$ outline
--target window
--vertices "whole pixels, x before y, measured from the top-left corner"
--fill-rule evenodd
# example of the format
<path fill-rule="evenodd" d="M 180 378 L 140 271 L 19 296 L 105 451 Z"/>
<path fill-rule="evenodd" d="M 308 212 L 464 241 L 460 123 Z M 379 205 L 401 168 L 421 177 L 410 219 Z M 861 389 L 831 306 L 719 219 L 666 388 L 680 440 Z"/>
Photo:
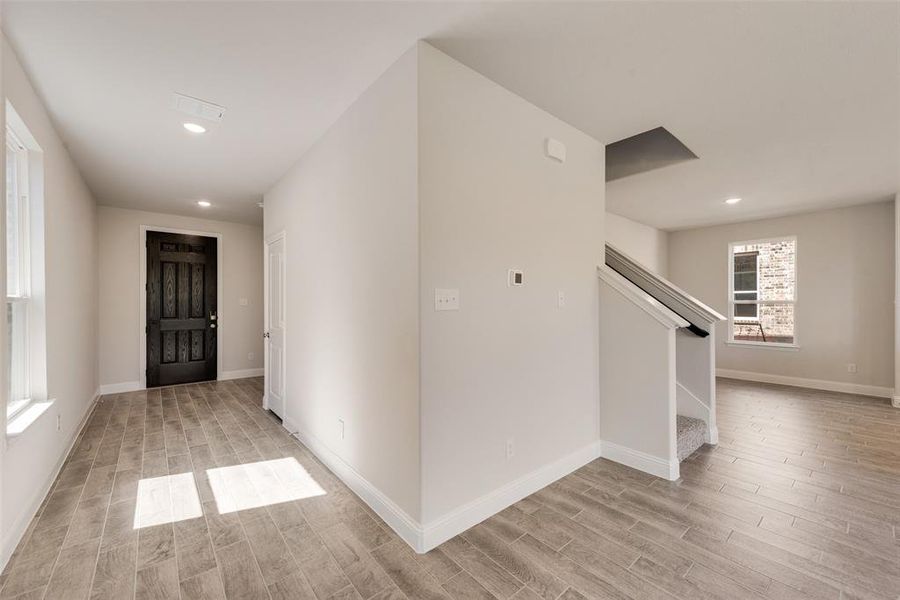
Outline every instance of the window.
<path fill-rule="evenodd" d="M 741 301 L 758 301 L 759 261 L 759 252 L 753 252 L 739 252 L 734 254 L 734 299 Z M 737 304 L 734 308 L 734 316 L 736 320 L 752 320 L 758 318 L 758 304 Z"/>
<path fill-rule="evenodd" d="M 732 243 L 729 248 L 729 343 L 769 346 L 796 347 L 795 314 L 796 290 L 796 257 L 797 241 L 795 237 Z"/>
<path fill-rule="evenodd" d="M 29 348 L 28 319 L 30 308 L 29 249 L 28 245 L 29 235 L 28 150 L 12 130 L 8 130 L 6 136 L 6 242 L 7 264 L 7 290 L 6 307 L 8 332 L 7 361 L 6 365 L 9 384 L 7 414 L 11 418 L 29 403 L 31 391 L 29 373 Z"/>

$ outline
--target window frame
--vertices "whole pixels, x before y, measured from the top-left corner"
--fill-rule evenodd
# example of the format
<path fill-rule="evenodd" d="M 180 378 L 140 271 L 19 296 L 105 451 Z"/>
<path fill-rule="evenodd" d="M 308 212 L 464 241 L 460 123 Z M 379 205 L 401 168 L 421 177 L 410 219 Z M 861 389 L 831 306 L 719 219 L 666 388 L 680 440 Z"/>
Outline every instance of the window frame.
<path fill-rule="evenodd" d="M 767 348 L 779 350 L 800 350 L 797 317 L 799 252 L 798 239 L 796 234 L 776 237 L 730 242 L 728 246 L 728 296 L 727 301 L 728 331 L 726 345 L 741 346 L 755 348 Z M 759 298 L 760 281 L 759 276 L 760 263 L 757 259 L 757 300 L 752 301 L 744 300 L 734 300 L 734 264 L 735 248 L 741 246 L 770 243 L 791 241 L 794 247 L 793 276 L 793 298 L 789 300 L 763 300 Z M 734 335 L 734 328 L 735 322 L 741 323 L 754 320 L 747 318 L 734 316 L 734 307 L 738 304 L 773 305 L 791 305 L 793 309 L 793 341 L 789 343 L 781 342 L 766 342 L 746 340 L 735 340 Z M 757 321 L 760 314 L 757 308 Z"/>
<path fill-rule="evenodd" d="M 19 325 L 16 329 L 16 338 L 12 337 L 12 331 L 7 332 L 11 345 L 20 344 L 19 352 L 13 351 L 9 358 L 7 413 L 7 421 L 11 420 L 29 406 L 33 399 L 31 372 L 31 338 L 29 325 L 32 307 L 31 284 L 30 196 L 29 173 L 30 152 L 28 147 L 8 124 L 6 130 L 6 153 L 14 153 L 15 179 L 17 202 L 17 240 L 18 244 L 17 261 L 17 293 L 12 295 L 7 291 L 6 299 L 7 311 L 13 310 L 13 322 Z M 8 200 L 5 195 L 4 204 Z"/>

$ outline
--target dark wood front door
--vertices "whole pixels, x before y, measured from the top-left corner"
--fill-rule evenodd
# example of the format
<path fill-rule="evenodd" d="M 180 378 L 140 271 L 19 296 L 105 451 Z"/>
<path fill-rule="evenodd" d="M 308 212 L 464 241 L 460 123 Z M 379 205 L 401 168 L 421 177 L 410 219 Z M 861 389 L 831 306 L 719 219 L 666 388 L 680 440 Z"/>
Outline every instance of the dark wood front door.
<path fill-rule="evenodd" d="M 215 238 L 170 233 L 147 231 L 146 335 L 147 339 L 147 363 L 146 382 L 149 387 L 213 380 L 217 377 L 216 361 L 218 320 L 217 315 L 217 242 Z"/>

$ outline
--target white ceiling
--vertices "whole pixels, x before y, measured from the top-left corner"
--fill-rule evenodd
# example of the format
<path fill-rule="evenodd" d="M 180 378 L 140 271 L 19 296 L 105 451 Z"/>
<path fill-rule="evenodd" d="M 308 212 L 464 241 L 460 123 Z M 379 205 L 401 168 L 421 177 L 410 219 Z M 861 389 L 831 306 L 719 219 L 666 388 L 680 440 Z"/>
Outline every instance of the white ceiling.
<path fill-rule="evenodd" d="M 900 3 L 473 3 L 338 3 L 175 2 L 171 3 L 24 2 L 4 1 L 3 28 L 36 85 L 95 196 L 104 204 L 259 223 L 261 195 L 309 148 L 368 85 L 420 37 L 534 103 L 607 143 L 663 124 L 689 146 L 701 159 L 609 183 L 607 198 L 609 210 L 667 230 L 884 199 L 900 189 Z M 227 106 L 224 122 L 202 136 L 188 136 L 168 102 L 175 91 Z M 207 197 L 215 206 L 202 212 L 191 201 Z M 734 207 L 721 202 L 733 195 L 745 199 Z"/>

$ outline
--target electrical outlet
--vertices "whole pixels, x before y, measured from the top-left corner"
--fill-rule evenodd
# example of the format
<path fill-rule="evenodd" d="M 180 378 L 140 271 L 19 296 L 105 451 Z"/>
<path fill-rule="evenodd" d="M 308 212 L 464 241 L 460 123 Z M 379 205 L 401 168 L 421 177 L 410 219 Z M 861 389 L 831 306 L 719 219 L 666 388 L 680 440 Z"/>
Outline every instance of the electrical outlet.
<path fill-rule="evenodd" d="M 57 414 L 56 419 L 56 430 L 59 431 L 61 430 L 61 415 Z"/>
<path fill-rule="evenodd" d="M 343 440 L 345 439 L 345 424 L 343 420 L 344 419 L 339 419 L 338 418 L 340 439 Z"/>
<path fill-rule="evenodd" d="M 506 442 L 506 456 L 507 460 L 512 459 L 515 454 L 515 450 L 514 441 L 511 437 Z"/>
<path fill-rule="evenodd" d="M 254 354 L 253 352 L 249 352 L 247 356 L 248 360 L 252 361 L 253 360 L 255 355 Z"/>
<path fill-rule="evenodd" d="M 558 292 L 558 299 L 557 297 L 558 308 L 564 308 L 566 305 L 566 295 L 565 291 L 561 290 L 559 291 Z"/>
<path fill-rule="evenodd" d="M 847 363 L 847 372 L 850 373 L 857 373 L 857 364 L 853 363 L 849 363 L 848 365 Z"/>

